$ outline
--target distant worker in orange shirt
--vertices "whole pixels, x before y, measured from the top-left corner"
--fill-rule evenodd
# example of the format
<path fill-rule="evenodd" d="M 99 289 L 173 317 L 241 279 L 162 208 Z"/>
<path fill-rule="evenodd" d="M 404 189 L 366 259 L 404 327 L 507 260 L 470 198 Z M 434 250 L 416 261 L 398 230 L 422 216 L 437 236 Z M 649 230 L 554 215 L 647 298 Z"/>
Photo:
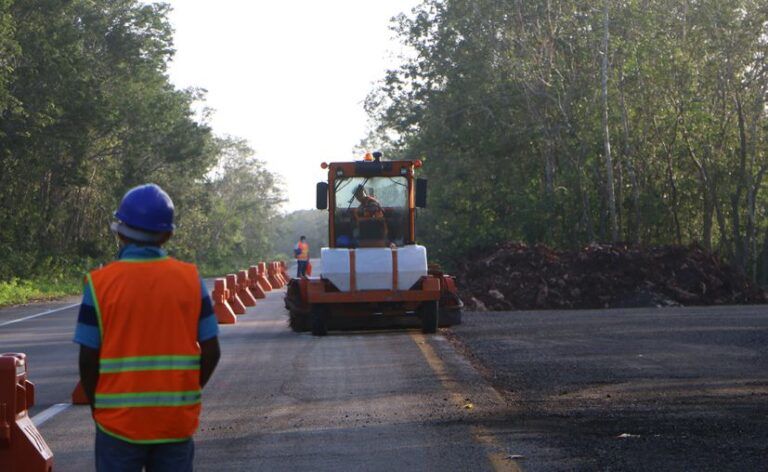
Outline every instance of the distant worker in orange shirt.
<path fill-rule="evenodd" d="M 309 246 L 306 240 L 306 236 L 302 235 L 294 248 L 294 252 L 297 262 L 297 278 L 301 278 L 301 277 L 306 275 L 307 267 L 310 258 L 309 251 Z"/>
<path fill-rule="evenodd" d="M 218 326 L 207 290 L 194 265 L 169 257 L 161 247 L 171 236 L 175 228 L 173 223 L 174 207 L 170 198 L 158 185 L 148 184 L 130 189 L 123 198 L 111 227 L 122 243 L 117 260 L 87 275 L 74 340 L 80 347 L 79 363 L 81 383 L 90 403 L 96 426 L 95 455 L 97 471 L 192 471 L 194 452 L 192 437 L 198 426 L 201 407 L 201 391 L 212 374 L 219 360 Z"/>

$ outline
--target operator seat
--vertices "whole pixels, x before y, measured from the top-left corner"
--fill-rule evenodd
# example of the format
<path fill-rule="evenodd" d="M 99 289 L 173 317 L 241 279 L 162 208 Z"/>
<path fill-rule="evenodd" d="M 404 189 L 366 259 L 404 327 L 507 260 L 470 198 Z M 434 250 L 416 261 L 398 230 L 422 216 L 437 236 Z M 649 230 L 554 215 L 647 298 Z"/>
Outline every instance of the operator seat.
<path fill-rule="evenodd" d="M 358 217 L 358 223 L 359 237 L 358 239 L 359 247 L 388 247 L 388 231 L 385 219 L 380 217 Z"/>

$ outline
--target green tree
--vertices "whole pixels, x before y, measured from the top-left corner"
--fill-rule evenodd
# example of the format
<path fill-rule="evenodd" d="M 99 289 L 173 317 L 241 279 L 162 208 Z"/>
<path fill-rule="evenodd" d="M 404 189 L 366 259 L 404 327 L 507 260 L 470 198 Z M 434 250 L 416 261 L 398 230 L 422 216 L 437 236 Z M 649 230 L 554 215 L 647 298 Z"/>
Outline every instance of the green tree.
<path fill-rule="evenodd" d="M 148 4 L 135 0 L 0 0 L 0 215 L 0 281 L 15 276 L 33 276 L 51 268 L 74 267 L 78 271 L 113 257 L 116 242 L 107 229 L 120 199 L 127 189 L 142 182 L 156 182 L 167 189 L 177 204 L 179 228 L 171 248 L 174 253 L 206 265 L 231 264 L 272 251 L 262 229 L 268 227 L 280 201 L 275 195 L 276 180 L 239 140 L 216 138 L 207 124 L 195 117 L 193 106 L 205 97 L 199 90 L 178 90 L 168 81 L 167 64 L 174 52 L 167 4 Z M 216 229 L 234 228 L 217 239 Z M 210 177 L 217 165 L 220 172 Z"/>
<path fill-rule="evenodd" d="M 426 0 L 410 15 L 400 15 L 393 24 L 394 30 L 412 51 L 398 68 L 391 70 L 367 100 L 367 109 L 379 126 L 371 139 L 390 147 L 393 155 L 425 158 L 424 172 L 431 178 L 430 209 L 423 214 L 422 236 L 443 259 L 504 239 L 520 239 L 569 247 L 597 240 L 626 240 L 644 244 L 700 242 L 726 256 L 752 275 L 768 274 L 768 229 L 765 219 L 767 199 L 761 192 L 765 172 L 766 72 L 768 5 L 764 0 L 739 0 L 732 2 L 672 0 L 608 0 L 597 6 L 585 0 L 536 1 Z"/>

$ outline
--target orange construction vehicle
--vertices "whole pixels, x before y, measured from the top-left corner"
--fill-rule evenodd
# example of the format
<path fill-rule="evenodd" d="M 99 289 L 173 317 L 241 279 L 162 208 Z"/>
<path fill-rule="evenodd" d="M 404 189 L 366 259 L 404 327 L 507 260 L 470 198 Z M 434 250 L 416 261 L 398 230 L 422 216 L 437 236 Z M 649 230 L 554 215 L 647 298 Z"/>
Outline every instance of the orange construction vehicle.
<path fill-rule="evenodd" d="M 286 293 L 285 304 L 290 313 L 290 326 L 295 331 L 311 330 L 314 335 L 326 335 L 329 326 L 390 326 L 406 319 L 419 319 L 423 333 L 435 333 L 437 327 L 460 323 L 463 304 L 458 296 L 454 278 L 428 266 L 426 248 L 415 243 L 416 208 L 426 207 L 427 180 L 415 178 L 415 171 L 422 166 L 421 160 L 382 161 L 380 153 L 368 153 L 363 161 L 324 163 L 320 166 L 328 171 L 328 181 L 317 183 L 317 208 L 329 211 L 329 247 L 322 248 L 320 270 L 317 276 L 292 279 Z"/>

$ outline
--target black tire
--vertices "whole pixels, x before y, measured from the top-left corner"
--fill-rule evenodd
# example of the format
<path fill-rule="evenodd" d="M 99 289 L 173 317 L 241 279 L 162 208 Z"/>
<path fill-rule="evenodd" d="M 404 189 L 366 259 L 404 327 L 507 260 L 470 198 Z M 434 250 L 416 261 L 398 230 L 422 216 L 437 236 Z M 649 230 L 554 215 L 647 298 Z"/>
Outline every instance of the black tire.
<path fill-rule="evenodd" d="M 311 308 L 311 312 L 310 316 L 311 322 L 311 331 L 314 336 L 323 336 L 327 335 L 327 308 L 322 305 L 315 304 Z"/>
<path fill-rule="evenodd" d="M 462 321 L 462 310 L 452 310 L 448 311 L 441 311 L 439 315 L 439 327 L 447 327 L 456 325 L 460 325 Z"/>
<path fill-rule="evenodd" d="M 421 319 L 422 333 L 427 334 L 433 334 L 437 332 L 438 324 L 438 314 L 439 310 L 437 301 L 427 301 L 422 304 L 420 308 L 420 315 Z"/>
<path fill-rule="evenodd" d="M 309 316 L 307 315 L 298 314 L 290 313 L 289 323 L 290 327 L 294 332 L 304 332 L 309 331 L 310 327 Z"/>

